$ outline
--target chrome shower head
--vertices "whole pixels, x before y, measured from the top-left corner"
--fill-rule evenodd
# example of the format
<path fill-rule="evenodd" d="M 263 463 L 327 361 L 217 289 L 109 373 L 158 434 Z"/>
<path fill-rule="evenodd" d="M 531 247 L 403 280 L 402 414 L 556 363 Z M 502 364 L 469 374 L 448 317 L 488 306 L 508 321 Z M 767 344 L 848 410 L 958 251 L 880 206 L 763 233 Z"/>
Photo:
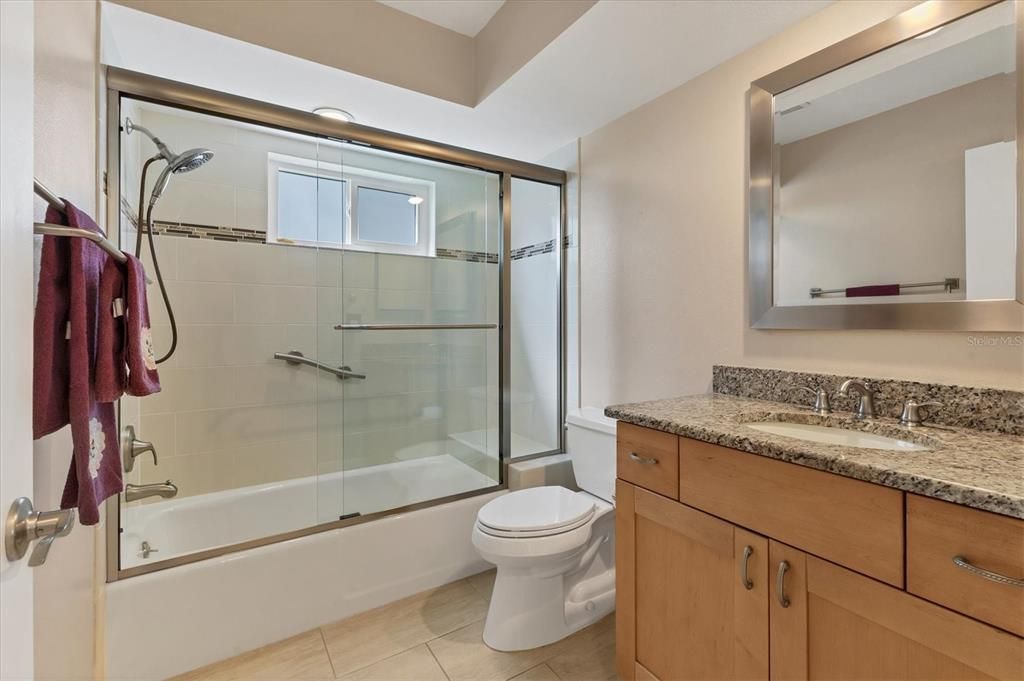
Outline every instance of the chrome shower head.
<path fill-rule="evenodd" d="M 124 127 L 127 134 L 137 131 L 141 132 L 151 139 L 158 149 L 160 157 L 166 161 L 167 165 L 156 180 L 150 199 L 150 205 L 155 204 L 169 183 L 171 174 L 187 173 L 203 165 L 213 158 L 213 152 L 207 149 L 198 148 L 190 149 L 183 153 L 176 155 L 157 137 L 146 128 L 134 123 L 130 118 L 126 118 Z"/>

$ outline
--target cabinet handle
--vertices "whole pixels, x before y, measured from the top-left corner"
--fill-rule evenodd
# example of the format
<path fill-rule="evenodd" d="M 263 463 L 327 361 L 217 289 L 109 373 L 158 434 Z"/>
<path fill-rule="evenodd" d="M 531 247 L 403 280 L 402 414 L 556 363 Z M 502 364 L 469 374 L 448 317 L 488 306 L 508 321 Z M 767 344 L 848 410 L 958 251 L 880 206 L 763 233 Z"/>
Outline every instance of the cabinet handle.
<path fill-rule="evenodd" d="M 778 602 L 784 608 L 788 608 L 790 605 L 790 599 L 785 595 L 784 586 L 785 573 L 789 570 L 790 564 L 785 560 L 780 562 L 777 575 L 776 589 Z"/>
<path fill-rule="evenodd" d="M 748 574 L 748 565 L 749 559 L 754 552 L 753 548 L 748 545 L 744 547 L 741 568 L 741 581 L 746 590 L 750 590 L 754 587 L 752 580 L 749 579 Z"/>
<path fill-rule="evenodd" d="M 654 458 L 647 458 L 639 456 L 636 452 L 629 452 L 629 458 L 633 461 L 645 465 L 655 465 L 658 463 L 658 459 Z"/>
<path fill-rule="evenodd" d="M 965 570 L 974 575 L 1002 584 L 1019 588 L 1024 588 L 1024 580 L 1012 578 L 1004 575 L 981 568 L 972 564 L 963 555 L 957 555 L 952 558 L 954 564 L 958 567 Z"/>

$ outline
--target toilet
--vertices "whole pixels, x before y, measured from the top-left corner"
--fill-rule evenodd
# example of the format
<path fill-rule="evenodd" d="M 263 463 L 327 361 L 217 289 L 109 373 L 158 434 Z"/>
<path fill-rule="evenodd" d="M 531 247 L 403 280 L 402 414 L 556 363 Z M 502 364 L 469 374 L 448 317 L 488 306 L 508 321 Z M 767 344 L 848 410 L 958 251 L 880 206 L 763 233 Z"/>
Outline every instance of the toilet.
<path fill-rule="evenodd" d="M 566 419 L 566 446 L 580 491 L 575 492 L 559 485 L 516 490 L 489 502 L 479 510 L 472 535 L 473 544 L 483 558 L 497 567 L 496 579 L 483 634 L 484 642 L 494 650 L 513 651 L 530 649 L 553 643 L 601 619 L 615 608 L 614 537 L 615 421 L 606 417 L 595 407 L 571 412 Z"/>

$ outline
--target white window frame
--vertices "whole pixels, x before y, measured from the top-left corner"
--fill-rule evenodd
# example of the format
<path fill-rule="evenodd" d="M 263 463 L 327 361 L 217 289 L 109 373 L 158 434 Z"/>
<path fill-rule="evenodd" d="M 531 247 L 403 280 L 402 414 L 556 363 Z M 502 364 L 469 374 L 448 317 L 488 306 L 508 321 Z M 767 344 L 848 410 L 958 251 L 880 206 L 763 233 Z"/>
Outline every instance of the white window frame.
<path fill-rule="evenodd" d="M 371 252 L 427 256 L 435 256 L 435 182 L 372 170 L 348 166 L 270 152 L 268 156 L 268 202 L 267 243 L 274 243 Z M 342 243 L 316 240 L 299 240 L 280 236 L 278 229 L 278 176 L 281 171 L 344 182 L 345 209 L 343 215 Z M 419 196 L 425 200 L 416 206 L 416 244 L 410 246 L 358 239 L 358 191 L 360 187 Z"/>

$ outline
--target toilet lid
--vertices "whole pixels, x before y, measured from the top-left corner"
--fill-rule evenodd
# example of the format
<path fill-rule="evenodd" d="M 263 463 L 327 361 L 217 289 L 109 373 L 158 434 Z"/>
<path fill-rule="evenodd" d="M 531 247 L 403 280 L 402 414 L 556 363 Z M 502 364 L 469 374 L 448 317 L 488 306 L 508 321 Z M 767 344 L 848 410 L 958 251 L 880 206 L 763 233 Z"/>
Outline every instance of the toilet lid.
<path fill-rule="evenodd" d="M 478 521 L 482 526 L 503 532 L 544 534 L 555 530 L 563 530 L 583 524 L 595 513 L 594 503 L 587 495 L 573 492 L 563 487 L 550 486 L 525 489 L 509 493 L 484 505 L 478 513 Z"/>

